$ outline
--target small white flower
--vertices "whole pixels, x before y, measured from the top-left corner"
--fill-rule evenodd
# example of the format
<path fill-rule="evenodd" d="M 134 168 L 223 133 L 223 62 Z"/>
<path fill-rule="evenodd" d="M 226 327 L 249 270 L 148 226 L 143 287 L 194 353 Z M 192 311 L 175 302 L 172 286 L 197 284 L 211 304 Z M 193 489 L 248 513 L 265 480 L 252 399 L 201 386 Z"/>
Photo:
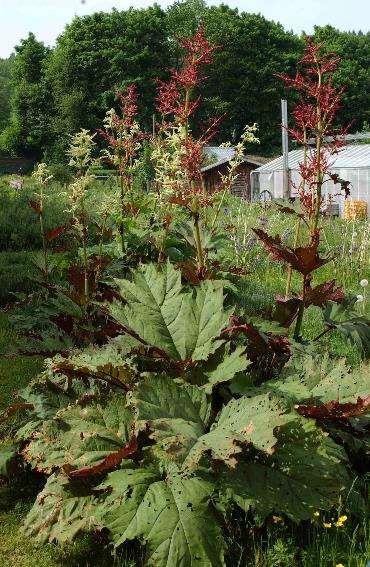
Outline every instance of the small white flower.
<path fill-rule="evenodd" d="M 364 296 L 360 294 L 358 294 L 357 297 L 356 303 L 360 303 L 364 301 Z"/>
<path fill-rule="evenodd" d="M 367 279 L 362 279 L 360 282 L 360 286 L 364 288 L 368 286 L 368 282 L 369 283 Z"/>

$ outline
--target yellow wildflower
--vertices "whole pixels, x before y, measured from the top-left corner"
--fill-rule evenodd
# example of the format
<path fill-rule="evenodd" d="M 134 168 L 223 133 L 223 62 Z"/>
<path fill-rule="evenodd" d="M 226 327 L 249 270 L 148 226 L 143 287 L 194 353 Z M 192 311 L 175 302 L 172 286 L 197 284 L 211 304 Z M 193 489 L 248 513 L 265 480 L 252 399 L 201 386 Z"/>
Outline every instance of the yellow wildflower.
<path fill-rule="evenodd" d="M 337 528 L 338 527 L 342 527 L 346 521 L 347 520 L 347 516 L 345 515 L 341 516 L 340 516 L 335 524 Z"/>
<path fill-rule="evenodd" d="M 324 521 L 323 526 L 324 528 L 328 528 L 327 529 L 332 527 L 332 523 L 325 523 Z"/>
<path fill-rule="evenodd" d="M 315 511 L 313 514 L 314 517 L 319 517 L 320 516 L 320 512 L 319 511 Z"/>
<path fill-rule="evenodd" d="M 273 523 L 277 524 L 278 523 L 283 523 L 283 518 L 282 518 L 279 516 L 272 516 Z"/>
<path fill-rule="evenodd" d="M 341 563 L 340 563 L 335 566 L 337 567 L 346 567 Z"/>

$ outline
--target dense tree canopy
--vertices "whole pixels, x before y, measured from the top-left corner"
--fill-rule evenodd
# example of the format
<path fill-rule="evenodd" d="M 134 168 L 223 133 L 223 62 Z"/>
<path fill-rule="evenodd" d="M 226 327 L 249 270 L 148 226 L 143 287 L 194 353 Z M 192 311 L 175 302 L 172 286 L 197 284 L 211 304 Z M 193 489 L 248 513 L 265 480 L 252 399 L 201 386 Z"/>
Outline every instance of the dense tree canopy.
<path fill-rule="evenodd" d="M 75 18 L 58 40 L 47 70 L 47 77 L 52 87 L 55 112 L 54 129 L 56 149 L 62 150 L 69 135 L 81 127 L 94 129 L 100 125 L 107 109 L 113 105 L 115 90 L 124 88 L 132 81 L 137 85 L 141 100 L 140 106 L 146 113 L 140 118 L 148 124 L 152 117 L 155 89 L 155 78 L 162 76 L 168 64 L 169 48 L 166 14 L 157 5 L 144 10 L 113 11 L 109 13 L 102 12 L 79 18 Z"/>
<path fill-rule="evenodd" d="M 27 39 L 23 40 L 19 46 L 15 48 L 16 53 L 12 67 L 12 91 L 10 99 L 10 119 L 8 125 L 1 135 L 1 147 L 6 151 L 22 155 L 32 155 L 41 156 L 50 140 L 49 135 L 49 107 L 50 99 L 45 79 L 45 70 L 50 52 L 42 42 L 37 41 L 34 34 L 30 33 Z"/>
<path fill-rule="evenodd" d="M 156 5 L 149 8 L 101 13 L 75 18 L 58 39 L 55 48 L 50 51 L 31 34 L 16 49 L 13 68 L 12 92 L 9 97 L 9 62 L 0 60 L 0 129 L 4 129 L 10 112 L 10 121 L 0 138 L 0 148 L 10 153 L 45 155 L 48 159 L 61 160 L 71 134 L 83 126 L 93 130 L 100 126 L 106 110 L 114 104 L 114 91 L 132 82 L 136 83 L 141 99 L 141 121 L 144 127 L 149 127 L 154 109 L 155 79 L 166 75 L 166 70 L 178 64 L 178 54 L 174 38 L 192 34 L 200 21 L 204 21 L 207 37 L 219 46 L 201 89 L 204 104 L 197 117 L 202 122 L 215 115 L 225 114 L 218 141 L 236 138 L 245 124 L 257 122 L 260 126 L 261 152 L 270 154 L 278 149 L 280 141 L 280 99 L 287 94 L 276 73 L 293 73 L 303 49 L 303 38 L 285 30 L 280 24 L 269 21 L 260 15 L 239 12 L 224 5 L 207 7 L 205 0 L 177 0 L 166 12 Z M 342 59 L 334 80 L 347 87 L 339 119 L 343 125 L 351 123 L 351 131 L 360 130 L 369 117 L 367 94 L 369 79 L 367 64 L 369 57 L 369 34 L 342 32 L 328 26 L 315 28 L 315 39 L 325 42 L 325 49 L 337 53 Z"/>
<path fill-rule="evenodd" d="M 365 34 L 352 32 L 342 32 L 330 26 L 323 27 L 315 27 L 315 31 L 314 38 L 319 42 L 323 43 L 323 47 L 326 51 L 335 53 L 341 58 L 340 65 L 333 78 L 337 86 L 343 86 L 345 90 L 343 97 L 343 106 L 339 113 L 339 118 L 340 122 L 343 126 L 351 124 L 351 130 L 360 132 L 365 122 L 369 122 L 370 116 L 369 94 L 370 84 L 369 64 L 370 58 L 370 33 Z"/>
<path fill-rule="evenodd" d="M 11 69 L 14 56 L 7 59 L 0 59 L 0 132 L 7 126 L 9 118 L 10 112 L 11 81 Z"/>
<path fill-rule="evenodd" d="M 270 152 L 279 142 L 280 101 L 284 91 L 282 83 L 274 74 L 281 72 L 290 72 L 294 67 L 303 47 L 301 40 L 291 32 L 286 32 L 281 25 L 267 20 L 260 15 L 240 13 L 223 5 L 208 9 L 204 19 L 209 38 L 222 47 L 215 53 L 214 62 L 208 74 L 208 80 L 205 84 L 206 107 L 210 115 L 216 111 L 226 111 L 227 117 L 221 131 L 221 137 L 227 139 L 239 136 L 245 124 L 258 123 L 260 128 L 261 145 L 264 151 Z"/>

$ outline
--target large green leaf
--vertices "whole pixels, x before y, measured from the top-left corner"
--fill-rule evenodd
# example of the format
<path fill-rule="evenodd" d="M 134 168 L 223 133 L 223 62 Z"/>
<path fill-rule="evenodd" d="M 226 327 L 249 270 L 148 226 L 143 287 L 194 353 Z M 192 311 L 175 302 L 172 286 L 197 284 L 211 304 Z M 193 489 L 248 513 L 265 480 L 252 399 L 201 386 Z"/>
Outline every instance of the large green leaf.
<path fill-rule="evenodd" d="M 33 405 L 35 416 L 39 419 L 48 419 L 53 418 L 58 411 L 69 404 L 73 399 L 73 395 L 61 388 L 53 384 L 46 378 L 41 377 L 22 390 L 19 395 L 27 403 Z"/>
<path fill-rule="evenodd" d="M 102 487 L 111 487 L 112 493 L 101 507 L 101 523 L 111 531 L 114 542 L 118 546 L 126 541 L 141 538 L 147 542 L 148 557 L 147 564 L 154 567 L 193 567 L 197 566 L 208 567 L 220 567 L 224 565 L 224 544 L 220 529 L 217 524 L 210 506 L 210 497 L 214 487 L 210 482 L 197 478 L 183 478 L 175 472 L 171 474 L 164 480 L 157 480 L 154 471 L 123 469 L 109 475 L 107 480 Z"/>
<path fill-rule="evenodd" d="M 203 454 L 210 453 L 213 459 L 220 460 L 231 466 L 237 465 L 235 455 L 241 452 L 243 445 L 251 444 L 257 449 L 268 453 L 272 452 L 277 440 L 275 436 L 276 429 L 294 419 L 294 415 L 285 413 L 278 399 L 266 394 L 250 398 L 246 397 L 231 401 L 224 407 L 210 432 L 200 437 L 189 453 L 183 467 L 191 469 L 196 468 Z"/>
<path fill-rule="evenodd" d="M 45 421 L 40 429 L 35 432 L 31 441 L 22 453 L 35 469 L 51 472 L 54 468 L 68 465 L 70 469 L 95 468 L 111 455 L 120 451 L 129 442 L 133 435 L 133 415 L 126 405 L 125 397 L 117 394 L 113 396 L 103 405 L 94 402 L 85 408 L 78 406 L 71 406 L 59 412 L 55 420 Z"/>
<path fill-rule="evenodd" d="M 252 395 L 262 390 L 285 398 L 293 403 L 300 403 L 306 401 L 326 403 L 333 400 L 343 403 L 355 403 L 359 397 L 364 397 L 368 395 L 370 390 L 370 366 L 365 363 L 352 371 L 348 369 L 345 359 L 333 360 L 327 355 L 319 358 L 311 356 L 294 359 L 286 370 L 285 375 L 281 379 L 269 381 L 259 388 L 246 388 L 245 393 Z"/>
<path fill-rule="evenodd" d="M 238 465 L 237 470 L 226 472 L 223 476 L 224 489 L 230 488 L 235 502 L 245 510 L 252 508 L 262 522 L 269 514 L 285 514 L 295 521 L 311 518 L 315 510 L 322 509 L 328 510 L 333 506 L 339 506 L 340 498 L 344 490 L 349 488 L 349 478 L 345 467 L 346 457 L 344 451 L 337 445 L 311 421 L 301 420 L 290 424 L 279 434 L 279 444 L 272 456 L 259 462 Z"/>
<path fill-rule="evenodd" d="M 208 281 L 204 282 L 193 291 L 187 291 L 181 284 L 181 272 L 176 270 L 169 262 L 161 270 L 156 265 L 147 265 L 135 272 L 133 281 L 117 280 L 117 284 L 123 299 L 127 302 L 124 306 L 117 302 L 111 304 L 108 308 L 112 316 L 120 323 L 132 330 L 148 344 L 164 351 L 171 358 L 177 360 L 205 360 L 222 342 L 218 338 L 222 329 L 226 326 L 231 312 L 223 309 L 223 289 L 217 282 Z"/>
<path fill-rule="evenodd" d="M 246 370 L 251 363 L 246 357 L 245 348 L 244 346 L 238 346 L 235 350 L 230 353 L 228 348 L 221 347 L 221 349 L 224 353 L 224 356 L 217 366 L 211 370 L 204 370 L 204 376 L 207 380 L 203 387 L 207 393 L 211 394 L 214 387 L 219 384 L 232 380 L 235 375 Z"/>
<path fill-rule="evenodd" d="M 151 431 L 151 436 L 157 443 L 154 449 L 162 451 L 170 458 L 182 460 L 187 454 L 189 450 L 204 433 L 209 422 L 211 407 L 204 391 L 195 386 L 179 383 L 165 376 L 150 376 L 140 383 L 132 398 L 132 402 L 136 408 L 137 416 L 137 426 L 142 429 L 148 427 Z"/>
<path fill-rule="evenodd" d="M 120 335 L 101 347 L 94 346 L 90 346 L 82 350 L 76 350 L 71 352 L 68 358 L 57 356 L 53 358 L 52 362 L 53 368 L 70 376 L 91 377 L 106 383 L 115 384 L 130 384 L 133 378 L 133 370 L 131 366 L 129 355 L 132 349 L 140 345 L 139 341 L 128 335 Z"/>
<path fill-rule="evenodd" d="M 28 536 L 35 537 L 42 543 L 55 541 L 62 543 L 72 540 L 80 531 L 89 531 L 99 527 L 95 518 L 95 509 L 98 502 L 96 498 L 90 494 L 80 486 L 73 486 L 68 483 L 66 478 L 59 475 L 51 475 L 48 480 L 43 490 L 39 493 L 33 506 L 25 520 L 25 531 Z"/>

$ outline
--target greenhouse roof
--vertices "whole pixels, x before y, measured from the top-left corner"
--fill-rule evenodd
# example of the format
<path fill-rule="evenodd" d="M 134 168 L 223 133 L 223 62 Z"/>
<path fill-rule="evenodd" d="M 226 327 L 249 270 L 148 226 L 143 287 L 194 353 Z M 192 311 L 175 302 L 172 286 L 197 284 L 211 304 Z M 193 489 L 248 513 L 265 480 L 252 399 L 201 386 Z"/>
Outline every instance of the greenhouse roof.
<path fill-rule="evenodd" d="M 343 147 L 336 156 L 332 156 L 332 169 L 347 169 L 370 168 L 370 144 L 365 144 L 363 145 L 350 145 Z M 269 173 L 275 171 L 283 170 L 283 156 L 281 156 L 261 166 L 254 171 L 258 173 Z M 303 162 L 303 148 L 289 152 L 289 169 L 294 170 L 299 170 L 299 163 Z"/>

